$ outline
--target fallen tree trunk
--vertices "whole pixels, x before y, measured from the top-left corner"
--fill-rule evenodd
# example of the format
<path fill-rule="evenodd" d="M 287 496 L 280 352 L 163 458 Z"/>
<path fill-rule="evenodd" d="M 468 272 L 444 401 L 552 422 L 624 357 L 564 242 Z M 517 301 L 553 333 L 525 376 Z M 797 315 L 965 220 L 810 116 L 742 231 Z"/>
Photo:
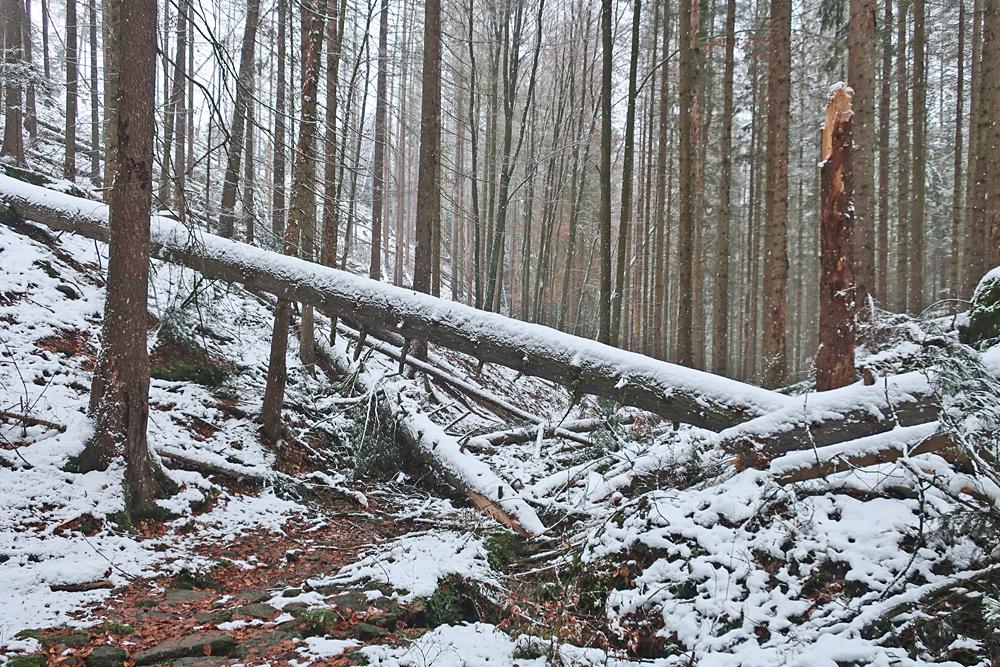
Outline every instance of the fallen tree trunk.
<path fill-rule="evenodd" d="M 837 473 L 884 463 L 891 463 L 901 458 L 945 450 L 953 445 L 950 436 L 938 433 L 939 425 L 935 420 L 927 423 L 898 429 L 892 432 L 871 436 L 848 442 L 815 449 L 811 451 L 795 452 L 772 462 L 769 468 L 781 485 L 821 478 Z"/>
<path fill-rule="evenodd" d="M 353 375 L 361 390 L 376 394 L 376 408 L 379 412 L 380 419 L 394 427 L 396 437 L 403 443 L 414 459 L 422 462 L 435 472 L 438 477 L 467 497 L 471 504 L 520 535 L 527 536 L 538 535 L 544 531 L 544 526 L 534 511 L 510 485 L 500 479 L 490 467 L 476 457 L 464 451 L 456 438 L 449 435 L 426 415 L 420 412 L 416 401 L 404 395 L 404 391 L 414 383 L 399 376 L 389 379 L 378 372 L 358 367 L 346 350 L 330 344 L 325 338 L 318 338 L 316 351 L 327 359 L 342 375 Z"/>
<path fill-rule="evenodd" d="M 754 467 L 789 452 L 827 446 L 889 431 L 898 426 L 907 427 L 935 420 L 939 412 L 928 377 L 924 372 L 916 371 L 880 380 L 871 386 L 857 383 L 840 389 L 797 396 L 792 403 L 783 409 L 722 431 L 719 435 L 722 449 L 749 460 L 743 465 Z"/>
<path fill-rule="evenodd" d="M 649 411 L 665 418 L 716 431 L 788 406 L 789 398 L 778 393 L 722 377 L 645 357 L 538 325 L 520 321 L 279 254 L 189 228 L 162 216 L 154 216 L 151 225 L 151 256 L 193 268 L 209 278 L 238 283 L 350 318 L 361 326 L 393 331 L 407 339 L 424 340 L 471 355 L 483 362 L 496 363 L 567 386 L 579 394 L 593 394 Z M 98 240 L 107 239 L 107 205 L 0 176 L 0 196 L 23 218 Z"/>

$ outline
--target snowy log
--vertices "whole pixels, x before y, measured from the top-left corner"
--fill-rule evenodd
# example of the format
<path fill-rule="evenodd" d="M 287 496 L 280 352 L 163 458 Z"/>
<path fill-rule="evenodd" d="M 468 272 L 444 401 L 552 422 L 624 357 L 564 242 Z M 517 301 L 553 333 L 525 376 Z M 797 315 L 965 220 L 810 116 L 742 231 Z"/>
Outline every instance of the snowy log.
<path fill-rule="evenodd" d="M 496 363 L 570 387 L 576 393 L 597 395 L 649 411 L 668 419 L 717 431 L 788 406 L 789 398 L 772 391 L 622 350 L 536 324 L 524 322 L 283 255 L 193 229 L 160 215 L 151 220 L 151 256 L 191 268 L 212 279 L 235 282 L 351 318 L 361 326 L 393 331 L 408 339 L 423 340 L 473 356 L 483 362 Z M 99 240 L 107 239 L 107 205 L 0 176 L 0 195 L 21 217 L 56 228 Z"/>
<path fill-rule="evenodd" d="M 772 462 L 769 468 L 779 483 L 786 484 L 822 478 L 836 473 L 896 461 L 902 458 L 941 451 L 952 446 L 952 439 L 947 435 L 938 433 L 939 425 L 935 420 L 924 424 L 899 428 L 889 432 L 812 450 L 793 453 Z"/>
<path fill-rule="evenodd" d="M 740 454 L 742 463 L 753 467 L 789 452 L 827 446 L 889 431 L 897 426 L 910 426 L 936 420 L 938 412 L 927 375 L 920 370 L 881 379 L 871 386 L 859 382 L 839 389 L 797 396 L 783 409 L 722 431 L 719 435 L 722 449 Z"/>

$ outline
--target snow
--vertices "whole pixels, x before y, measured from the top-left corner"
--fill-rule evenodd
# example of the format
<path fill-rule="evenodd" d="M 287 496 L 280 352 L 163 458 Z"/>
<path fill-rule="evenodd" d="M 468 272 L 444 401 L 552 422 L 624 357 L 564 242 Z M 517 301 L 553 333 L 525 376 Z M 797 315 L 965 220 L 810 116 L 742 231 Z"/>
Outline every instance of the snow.
<path fill-rule="evenodd" d="M 334 576 L 326 580 L 309 582 L 314 586 L 332 583 L 348 585 L 370 581 L 406 592 L 398 596 L 405 601 L 432 595 L 437 588 L 439 581 L 450 575 L 460 575 L 480 582 L 498 584 L 497 576 L 488 563 L 486 550 L 481 539 L 471 534 L 451 531 L 407 535 L 377 547 L 363 559 L 343 568 Z"/>
<path fill-rule="evenodd" d="M 308 637 L 305 641 L 305 646 L 299 648 L 298 652 L 307 659 L 307 662 L 301 664 L 311 664 L 315 660 L 327 659 L 336 657 L 351 649 L 360 645 L 358 641 L 350 640 L 332 639 L 324 637 Z"/>

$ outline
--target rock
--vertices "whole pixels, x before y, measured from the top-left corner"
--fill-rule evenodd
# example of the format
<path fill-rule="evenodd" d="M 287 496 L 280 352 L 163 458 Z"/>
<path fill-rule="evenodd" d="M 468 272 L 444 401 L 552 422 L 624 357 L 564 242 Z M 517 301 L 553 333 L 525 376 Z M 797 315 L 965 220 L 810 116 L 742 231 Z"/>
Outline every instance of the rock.
<path fill-rule="evenodd" d="M 302 602 L 295 602 L 285 605 L 282 610 L 295 616 L 300 616 L 311 607 L 307 604 Z"/>
<path fill-rule="evenodd" d="M 89 667 L 121 667 L 125 662 L 127 655 L 125 651 L 115 646 L 105 646 L 96 646 L 85 660 L 85 664 Z"/>
<path fill-rule="evenodd" d="M 418 598 L 405 607 L 405 615 L 407 622 L 410 626 L 417 627 L 422 626 L 426 621 L 427 608 L 425 599 Z"/>
<path fill-rule="evenodd" d="M 288 588 L 282 591 L 282 597 L 295 597 L 302 594 L 303 592 L 302 588 Z"/>
<path fill-rule="evenodd" d="M 205 656 L 196 657 L 195 656 L 176 659 L 169 664 L 173 667 L 214 667 L 229 664 L 233 661 L 223 657 Z"/>
<path fill-rule="evenodd" d="M 960 338 L 963 343 L 971 345 L 988 340 L 1000 337 L 1000 269 L 994 269 L 983 277 L 973 294 L 968 323 L 959 327 Z"/>
<path fill-rule="evenodd" d="M 377 626 L 370 623 L 359 623 L 354 628 L 355 636 L 362 641 L 368 641 L 380 638 L 388 635 L 390 633 L 383 628 Z"/>
<path fill-rule="evenodd" d="M 243 642 L 237 646 L 233 653 L 234 657 L 245 658 L 257 654 L 262 654 L 266 652 L 271 648 L 284 642 L 295 642 L 302 639 L 301 633 L 288 630 L 274 630 L 272 632 L 249 639 Z"/>
<path fill-rule="evenodd" d="M 164 594 L 164 598 L 169 602 L 198 602 L 206 600 L 213 594 L 205 591 L 198 591 L 187 589 L 167 589 Z"/>
<path fill-rule="evenodd" d="M 257 589 L 252 589 L 243 592 L 238 597 L 240 599 L 252 604 L 262 602 L 270 599 L 274 596 L 271 592 Z"/>
<path fill-rule="evenodd" d="M 257 619 L 265 621 L 270 621 L 281 613 L 276 609 L 267 604 L 261 603 L 256 603 L 238 607 L 232 611 L 234 615 L 246 618 Z"/>
<path fill-rule="evenodd" d="M 326 598 L 326 603 L 329 605 L 355 612 L 362 612 L 368 609 L 372 604 L 364 591 L 356 590 L 351 590 Z"/>
<path fill-rule="evenodd" d="M 233 610 L 228 609 L 226 610 L 198 613 L 194 617 L 197 622 L 203 624 L 216 624 L 231 621 L 233 614 Z"/>
<path fill-rule="evenodd" d="M 172 639 L 164 641 L 150 649 L 136 654 L 135 659 L 137 665 L 144 665 L 159 664 L 177 658 L 227 655 L 234 649 L 235 641 L 232 636 L 223 634 L 199 634 L 179 639 Z"/>
<path fill-rule="evenodd" d="M 69 648 L 77 648 L 85 645 L 90 641 L 90 637 L 86 634 L 80 633 L 70 633 L 68 634 L 49 635 L 42 643 L 46 645 L 57 644 L 65 646 Z"/>

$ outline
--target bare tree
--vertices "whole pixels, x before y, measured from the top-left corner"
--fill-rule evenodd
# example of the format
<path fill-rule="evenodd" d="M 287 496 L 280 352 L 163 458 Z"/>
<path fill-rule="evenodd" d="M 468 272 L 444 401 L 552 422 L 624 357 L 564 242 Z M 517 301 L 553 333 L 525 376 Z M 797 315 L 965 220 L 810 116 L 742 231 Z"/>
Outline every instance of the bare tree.
<path fill-rule="evenodd" d="M 370 277 L 379 281 L 382 277 L 381 262 L 382 221 L 385 208 L 384 182 L 385 178 L 385 150 L 387 126 L 386 118 L 387 72 L 388 63 L 387 46 L 389 0 L 381 0 L 378 64 L 379 69 L 377 84 L 373 170 L 371 232 Z"/>
<path fill-rule="evenodd" d="M 3 144 L 0 154 L 10 156 L 19 164 L 25 164 L 23 130 L 22 85 L 15 77 L 7 77 L 4 89 L 5 115 Z M 22 29 L 24 8 L 20 0 L 3 0 L 3 33 L 5 61 L 8 66 L 20 65 L 22 59 Z"/>

